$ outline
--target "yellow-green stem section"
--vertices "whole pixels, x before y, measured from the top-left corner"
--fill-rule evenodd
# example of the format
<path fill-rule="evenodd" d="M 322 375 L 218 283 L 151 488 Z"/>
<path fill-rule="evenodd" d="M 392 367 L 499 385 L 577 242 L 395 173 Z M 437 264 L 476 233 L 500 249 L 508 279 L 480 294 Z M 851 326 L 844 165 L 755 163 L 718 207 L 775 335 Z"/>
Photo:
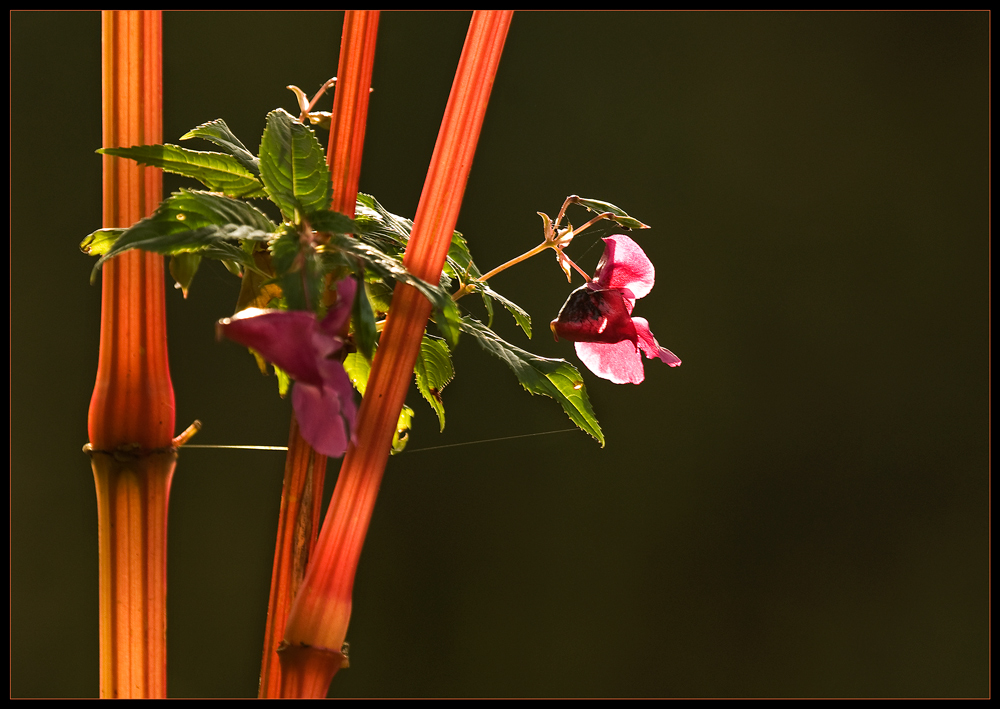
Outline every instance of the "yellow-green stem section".
<path fill-rule="evenodd" d="M 475 283 L 482 283 L 510 267 L 522 262 L 544 251 L 549 248 L 555 248 L 550 242 L 544 241 L 541 244 L 526 252 L 493 269 L 486 274 L 476 280 Z M 452 297 L 456 301 L 468 293 L 472 292 L 472 284 L 466 284 L 454 293 Z"/>
<path fill-rule="evenodd" d="M 91 456 L 97 494 L 99 535 L 100 672 L 102 698 L 165 698 L 167 690 L 166 665 L 166 569 L 167 516 L 170 486 L 176 461 L 176 452 L 170 450 L 134 455 L 121 452 L 92 451 Z"/>

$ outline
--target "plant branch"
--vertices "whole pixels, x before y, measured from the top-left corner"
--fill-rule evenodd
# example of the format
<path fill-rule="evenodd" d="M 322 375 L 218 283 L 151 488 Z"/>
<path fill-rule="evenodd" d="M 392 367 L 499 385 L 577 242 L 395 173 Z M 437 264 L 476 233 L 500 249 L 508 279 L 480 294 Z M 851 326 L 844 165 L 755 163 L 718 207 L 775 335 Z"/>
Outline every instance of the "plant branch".
<path fill-rule="evenodd" d="M 336 666 L 328 660 L 324 671 L 321 654 L 339 653 L 348 629 L 355 572 L 388 456 L 398 417 L 406 395 L 431 305 L 416 289 L 400 283 L 397 287 L 357 420 L 356 445 L 348 448 L 315 552 L 286 624 L 285 639 L 289 647 L 310 649 L 310 661 L 296 662 L 291 653 L 282 653 L 284 694 L 323 697 Z M 404 264 L 412 274 L 429 282 L 437 282 L 451 242 L 494 77 L 513 12 L 477 11 L 473 16 L 404 257 Z M 317 677 L 325 673 L 325 681 L 306 682 L 296 681 L 304 676 Z"/>
<path fill-rule="evenodd" d="M 262 660 L 259 698 L 281 697 L 283 679 L 278 652 L 284 632 L 289 609 L 302 580 L 314 546 L 322 510 L 322 497 L 327 459 L 313 450 L 300 435 L 298 423 L 293 413 L 290 431 L 282 497 Z M 333 186 L 331 209 L 353 217 L 355 210 L 379 17 L 379 11 L 347 11 L 345 15 L 327 155 Z M 304 653 L 293 653 L 296 661 Z M 334 664 L 339 669 L 339 658 Z"/>

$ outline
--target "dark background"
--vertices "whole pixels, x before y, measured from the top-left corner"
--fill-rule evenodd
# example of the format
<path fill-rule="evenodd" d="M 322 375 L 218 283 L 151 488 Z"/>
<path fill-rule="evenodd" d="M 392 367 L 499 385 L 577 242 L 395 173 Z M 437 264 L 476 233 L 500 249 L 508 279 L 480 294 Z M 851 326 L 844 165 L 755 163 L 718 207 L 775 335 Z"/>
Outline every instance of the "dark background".
<path fill-rule="evenodd" d="M 578 431 L 407 454 L 391 459 L 359 569 L 350 633 L 352 666 L 331 685 L 335 696 L 984 696 L 988 694 L 989 524 L 989 14 L 964 13 L 518 13 L 511 28 L 458 225 L 484 271 L 539 242 L 542 210 L 554 215 L 568 193 L 612 201 L 654 227 L 637 237 L 657 267 L 657 286 L 637 307 L 660 341 L 685 361 L 678 370 L 647 360 L 644 384 L 617 386 L 583 372 L 608 442 L 604 449 Z M 96 504 L 88 461 L 81 451 L 97 360 L 101 288 L 87 285 L 92 262 L 76 245 L 101 222 L 100 14 L 15 12 L 11 16 L 11 695 L 97 696 L 98 684 Z M 170 508 L 169 619 L 171 697 L 255 695 L 283 464 L 282 453 L 191 450 L 180 455 Z M 337 71 L 341 13 L 165 13 L 165 141 L 203 122 L 222 117 L 250 148 L 257 148 L 267 110 L 294 107 L 290 82 L 311 91 Z M 413 215 L 468 23 L 469 13 L 384 13 L 381 20 L 361 187 L 398 214 Z M 241 347 L 213 342 L 213 321 L 232 312 L 239 283 L 217 264 L 207 264 L 186 300 L 169 290 L 170 347 L 179 429 L 201 418 L 198 443 L 285 445 L 290 407 Z M 466 338 L 454 354 L 458 376 L 444 393 L 449 422 L 444 435 L 420 398 L 410 449 L 564 429 L 569 423 L 553 401 L 526 395 L 509 371 Z M 493 285 L 534 314 L 536 337 L 528 343 L 503 311 L 495 319 L 501 335 L 540 354 L 576 359 L 570 344 L 553 342 L 546 328 L 570 290 L 550 255 L 494 279 Z M 576 242 L 569 253 L 591 270 L 600 254 L 595 235 Z"/>

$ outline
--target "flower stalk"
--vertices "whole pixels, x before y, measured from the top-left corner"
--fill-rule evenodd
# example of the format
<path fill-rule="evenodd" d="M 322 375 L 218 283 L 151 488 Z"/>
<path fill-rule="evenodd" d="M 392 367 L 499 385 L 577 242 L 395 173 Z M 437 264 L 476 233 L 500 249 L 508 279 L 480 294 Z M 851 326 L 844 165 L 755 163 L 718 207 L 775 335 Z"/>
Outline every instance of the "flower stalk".
<path fill-rule="evenodd" d="M 100 566 L 100 691 L 102 697 L 166 697 L 166 535 L 169 492 L 176 459 L 174 399 L 167 354 L 163 256 L 135 250 L 112 259 L 103 268 L 101 332 L 98 370 L 88 418 L 89 444 L 84 448 L 91 456 L 98 503 Z M 102 13 L 103 71 L 103 146 L 123 147 L 162 142 L 162 57 L 160 11 L 106 11 Z M 106 155 L 104 159 L 103 198 L 104 228 L 125 227 L 152 213 L 162 197 L 162 171 Z"/>
<path fill-rule="evenodd" d="M 543 219 L 544 231 L 542 243 L 493 269 L 475 280 L 462 284 L 451 297 L 456 301 L 475 290 L 476 285 L 487 282 L 492 277 L 520 263 L 549 249 L 556 251 L 557 260 L 567 277 L 567 281 L 571 281 L 570 267 L 574 269 L 588 282 L 593 279 L 564 253 L 564 248 L 570 244 L 574 237 L 602 219 L 614 216 L 612 212 L 602 212 L 581 226 L 574 229 L 571 225 L 561 229 L 560 225 L 569 205 L 580 202 L 579 196 L 573 195 L 565 200 L 554 223 L 546 214 L 539 212 Z"/>
<path fill-rule="evenodd" d="M 268 610 L 259 689 L 259 698 L 281 697 L 281 667 L 278 657 L 289 609 L 302 580 L 315 543 L 322 510 L 322 498 L 327 458 L 313 450 L 301 436 L 297 419 L 293 413 L 290 431 Z M 347 11 L 345 15 L 327 155 L 333 186 L 331 208 L 350 217 L 355 213 L 380 11 Z M 339 668 L 342 659 L 339 655 L 331 660 Z"/>
<path fill-rule="evenodd" d="M 287 621 L 285 632 L 286 649 L 282 655 L 282 696 L 323 697 L 340 664 L 338 660 L 350 618 L 355 571 L 383 475 L 398 417 L 403 404 L 432 304 L 410 285 L 398 284 L 357 420 L 357 444 L 348 448 L 317 545 Z M 456 224 L 492 85 L 513 12 L 507 11 L 476 11 L 473 15 L 416 214 L 403 263 L 412 274 L 433 284 L 438 281 Z"/>

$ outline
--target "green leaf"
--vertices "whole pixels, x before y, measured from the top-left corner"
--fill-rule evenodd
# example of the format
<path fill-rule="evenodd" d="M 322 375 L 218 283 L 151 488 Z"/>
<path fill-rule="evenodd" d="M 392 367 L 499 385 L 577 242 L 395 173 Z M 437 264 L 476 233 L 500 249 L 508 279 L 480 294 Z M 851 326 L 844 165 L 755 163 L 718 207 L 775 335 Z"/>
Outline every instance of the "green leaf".
<path fill-rule="evenodd" d="M 369 268 L 384 278 L 392 278 L 415 287 L 431 302 L 436 311 L 435 322 L 451 346 L 457 344 L 461 319 L 457 306 L 448 292 L 439 286 L 434 286 L 410 274 L 400 262 L 359 239 L 340 234 L 333 234 L 327 248 L 344 252 L 361 260 Z M 329 253 L 331 257 L 336 257 L 336 253 Z"/>
<path fill-rule="evenodd" d="M 312 228 L 316 231 L 334 234 L 351 234 L 360 229 L 354 220 L 341 213 L 329 210 L 323 210 L 307 215 L 307 220 Z"/>
<path fill-rule="evenodd" d="M 80 249 L 85 253 L 92 256 L 101 256 L 111 249 L 115 243 L 126 230 L 118 227 L 97 230 L 88 235 L 80 244 Z"/>
<path fill-rule="evenodd" d="M 279 238 L 270 243 L 272 263 L 276 276 L 275 280 L 280 286 L 285 306 L 291 310 L 315 310 L 320 302 L 325 285 L 324 275 L 326 271 L 318 255 L 311 246 L 303 247 L 298 234 L 294 228 L 286 225 Z"/>
<path fill-rule="evenodd" d="M 359 229 L 354 232 L 361 240 L 390 255 L 402 256 L 411 234 L 413 225 L 412 220 L 394 214 L 385 209 L 375 198 L 360 192 L 357 198 L 355 220 Z M 452 236 L 452 240 L 442 273 L 441 283 L 442 287 L 450 287 L 451 278 L 479 278 L 482 274 L 473 262 L 466 241 L 460 232 L 455 231 Z M 487 303 L 487 309 L 492 310 Z"/>
<path fill-rule="evenodd" d="M 314 111 L 307 114 L 311 123 L 327 130 L 330 130 L 332 119 L 332 113 L 324 111 Z"/>
<path fill-rule="evenodd" d="M 230 224 L 246 226 L 257 232 L 273 234 L 278 231 L 278 226 L 259 210 L 246 202 L 209 192 L 183 189 L 174 193 L 160 204 L 152 218 L 165 221 L 179 223 L 181 227 L 190 229 L 211 225 L 220 226 Z M 261 241 L 265 237 L 246 237 Z"/>
<path fill-rule="evenodd" d="M 179 138 L 183 140 L 194 138 L 202 138 L 215 144 L 231 155 L 256 177 L 260 177 L 259 159 L 250 152 L 232 133 L 224 120 L 219 119 L 202 124 Z"/>
<path fill-rule="evenodd" d="M 377 333 L 375 319 L 371 304 L 367 294 L 363 277 L 358 277 L 358 289 L 352 307 L 352 318 L 356 345 L 361 353 L 369 360 L 373 358 L 376 345 Z"/>
<path fill-rule="evenodd" d="M 366 283 L 366 290 L 372 305 L 374 311 L 378 314 L 384 314 L 388 312 L 390 308 L 393 295 L 393 289 L 387 284 L 380 280 Z"/>
<path fill-rule="evenodd" d="M 193 278 L 197 271 L 202 259 L 200 254 L 188 252 L 184 252 L 172 256 L 169 263 L 169 270 L 175 281 L 177 286 L 182 290 L 183 297 L 186 299 Z"/>
<path fill-rule="evenodd" d="M 440 306 L 433 300 L 431 301 L 434 306 L 436 311 L 432 318 L 438 330 L 452 348 L 457 346 L 461 329 L 461 315 L 457 305 L 449 296 Z"/>
<path fill-rule="evenodd" d="M 409 432 L 414 415 L 414 411 L 408 406 L 404 405 L 401 410 L 392 442 L 391 454 L 394 455 L 403 452 L 408 441 Z"/>
<path fill-rule="evenodd" d="M 96 278 L 96 274 L 103 262 L 110 258 L 130 250 L 139 249 L 165 255 L 173 255 L 187 253 L 196 253 L 204 257 L 233 261 L 249 269 L 257 269 L 253 259 L 240 248 L 227 242 L 247 238 L 254 238 L 263 234 L 243 225 L 208 226 L 192 230 L 164 232 L 171 225 L 151 220 L 144 220 L 129 230 L 95 265 L 91 278 L 92 284 Z"/>
<path fill-rule="evenodd" d="M 471 279 L 479 279 L 483 275 L 474 263 L 465 238 L 456 230 L 453 235 L 445 265 L 445 269 L 455 278 L 467 282 Z"/>
<path fill-rule="evenodd" d="M 460 233 L 456 231 L 452 235 L 452 240 L 444 267 L 444 273 L 464 283 L 477 280 L 482 277 L 482 273 L 474 263 L 466 241 Z M 491 295 L 487 294 L 488 287 L 482 288 L 475 288 L 480 292 L 487 315 L 487 326 L 492 327 L 494 311 Z M 530 339 L 530 318 L 528 318 L 528 335 Z M 518 306 L 509 301 L 511 305 L 520 310 Z M 495 296 L 495 292 L 489 291 Z"/>
<path fill-rule="evenodd" d="M 285 398 L 291 385 L 291 378 L 284 370 L 272 364 L 278 383 L 279 395 L 281 398 Z"/>
<path fill-rule="evenodd" d="M 466 240 L 459 232 L 454 232 L 446 264 L 445 269 L 465 284 L 482 278 L 482 274 L 473 261 Z M 484 282 L 474 285 L 474 290 L 481 293 L 488 317 L 487 325 L 492 326 L 493 311 L 492 300 L 497 300 L 508 310 L 530 340 L 531 336 L 531 319 L 529 314 L 517 304 L 496 292 Z"/>
<path fill-rule="evenodd" d="M 166 171 L 195 179 L 201 182 L 211 191 L 220 192 L 232 197 L 251 198 L 263 198 L 267 196 L 260 181 L 251 172 L 232 156 L 214 152 L 195 151 L 173 145 L 158 145 L 136 146 L 129 148 L 108 148 L 97 150 L 100 153 L 130 159 L 142 164 L 161 168 Z"/>
<path fill-rule="evenodd" d="M 425 334 L 421 343 L 421 347 L 415 365 L 414 371 L 418 390 L 438 416 L 441 432 L 445 426 L 445 414 L 441 393 L 444 388 L 454 377 L 454 371 L 449 350 L 444 341 Z"/>
<path fill-rule="evenodd" d="M 281 297 L 280 287 L 274 281 L 274 276 L 270 252 L 265 249 L 255 248 L 251 255 L 257 266 L 257 270 L 247 270 L 243 273 L 240 292 L 234 312 L 238 312 L 247 308 L 254 307 L 262 309 L 273 307 L 270 302 Z M 246 251 L 246 243 L 243 250 Z"/>
<path fill-rule="evenodd" d="M 279 207 L 287 220 L 298 223 L 299 217 L 315 212 L 329 209 L 332 192 L 332 183 L 324 152 L 311 129 L 298 122 L 283 109 L 277 109 L 268 114 L 260 149 L 260 164 L 261 178 L 270 197 Z"/>
<path fill-rule="evenodd" d="M 358 353 L 350 353 L 344 361 L 344 368 L 356 390 L 364 397 L 371 368 L 371 363 Z M 408 406 L 404 405 L 398 418 L 396 430 L 393 437 L 391 454 L 396 454 L 403 451 L 408 441 L 408 434 L 414 414 L 413 410 Z"/>
<path fill-rule="evenodd" d="M 530 315 L 522 308 L 518 305 L 490 288 L 485 282 L 476 285 L 475 289 L 483 293 L 484 301 L 487 297 L 497 300 L 508 310 L 525 333 L 530 340 L 532 336 Z"/>
<path fill-rule="evenodd" d="M 359 353 L 355 352 L 347 355 L 343 364 L 345 370 L 352 384 L 359 393 L 364 396 L 371 369 L 371 361 Z"/>
<path fill-rule="evenodd" d="M 592 212 L 599 214 L 607 212 L 611 212 L 612 216 L 608 217 L 622 226 L 631 229 L 645 229 L 651 227 L 630 216 L 622 209 L 614 205 L 604 201 L 590 199 L 578 198 L 577 203 L 585 207 Z"/>
<path fill-rule="evenodd" d="M 483 349 L 506 363 L 515 374 L 522 385 L 529 393 L 549 396 L 558 402 L 574 424 L 604 445 L 604 437 L 589 401 L 583 381 L 578 370 L 565 360 L 545 358 L 532 354 L 506 342 L 479 321 L 468 317 L 462 319 L 462 330 L 475 337 Z"/>
<path fill-rule="evenodd" d="M 200 253 L 204 256 L 233 261 L 256 270 L 252 258 L 242 250 L 225 242 L 239 240 L 267 241 L 278 228 L 263 213 L 245 202 L 208 192 L 181 190 L 164 200 L 153 215 L 141 220 L 123 232 L 111 247 L 107 249 L 95 265 L 90 279 L 93 283 L 97 272 L 106 260 L 120 253 L 137 248 L 168 254 L 181 253 L 187 251 Z"/>
<path fill-rule="evenodd" d="M 358 194 L 355 219 L 357 230 L 353 232 L 363 242 L 388 255 L 401 258 L 411 234 L 413 221 L 388 212 L 372 195 Z M 450 278 L 458 278 L 464 282 L 480 278 L 482 274 L 473 261 L 466 241 L 460 232 L 454 231 L 439 286 L 444 289 L 450 286 Z M 492 299 L 499 300 L 511 313 L 520 327 L 531 337 L 530 315 L 516 304 L 492 290 L 485 284 L 474 288 L 481 293 L 490 323 L 492 325 L 493 310 Z M 450 342 L 457 337 L 457 311 L 446 304 L 443 310 L 445 317 L 444 323 L 439 319 L 434 320 Z"/>
<path fill-rule="evenodd" d="M 412 220 L 400 217 L 387 211 L 375 198 L 370 195 L 359 193 L 357 197 L 355 219 L 359 226 L 359 231 L 355 232 L 362 239 L 376 248 L 390 255 L 402 254 L 409 239 L 412 228 Z"/>

